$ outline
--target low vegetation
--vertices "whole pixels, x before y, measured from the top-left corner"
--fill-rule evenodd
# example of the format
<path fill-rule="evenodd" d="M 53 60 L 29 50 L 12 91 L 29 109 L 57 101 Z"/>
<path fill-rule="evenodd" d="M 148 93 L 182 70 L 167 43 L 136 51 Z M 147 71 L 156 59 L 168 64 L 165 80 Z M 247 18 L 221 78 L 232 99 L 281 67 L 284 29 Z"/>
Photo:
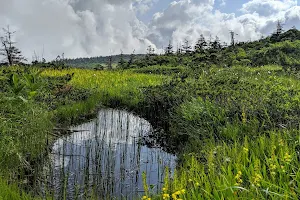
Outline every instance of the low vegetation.
<path fill-rule="evenodd" d="M 141 199 L 238 199 L 242 198 L 261 199 L 296 199 L 300 194 L 299 162 L 300 148 L 299 134 L 300 110 L 299 31 L 293 29 L 279 35 L 273 35 L 262 40 L 219 48 L 216 43 L 209 48 L 203 46 L 196 51 L 174 54 L 170 52 L 165 55 L 148 55 L 127 65 L 119 65 L 117 69 L 99 70 L 59 67 L 48 64 L 37 64 L 33 66 L 19 66 L 1 67 L 0 72 L 0 158 L 0 187 L 0 199 L 30 199 L 13 184 L 33 192 L 31 181 L 35 181 L 34 167 L 46 152 L 53 139 L 53 128 L 62 125 L 68 125 L 84 121 L 93 116 L 99 107 L 125 108 L 146 118 L 154 125 L 157 131 L 153 134 L 166 150 L 176 153 L 179 162 L 175 172 L 166 176 L 164 186 L 160 194 L 150 192 L 152 188 L 145 183 L 145 194 Z"/>

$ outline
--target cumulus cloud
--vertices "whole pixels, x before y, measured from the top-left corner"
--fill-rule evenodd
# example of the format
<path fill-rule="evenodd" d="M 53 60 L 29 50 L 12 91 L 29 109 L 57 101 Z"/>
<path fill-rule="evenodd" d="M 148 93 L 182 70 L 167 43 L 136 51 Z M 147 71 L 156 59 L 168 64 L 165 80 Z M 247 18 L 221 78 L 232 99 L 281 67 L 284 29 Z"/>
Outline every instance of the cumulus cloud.
<path fill-rule="evenodd" d="M 44 47 L 44 56 L 49 60 L 64 52 L 66 57 L 79 57 L 118 54 L 121 49 L 126 53 L 130 53 L 135 49 L 137 53 L 145 53 L 147 46 L 151 45 L 155 48 L 159 49 L 168 44 L 171 39 L 175 46 L 187 38 L 193 44 L 202 33 L 206 38 L 218 36 L 222 41 L 229 42 L 230 38 L 229 31 L 232 30 L 239 35 L 235 36 L 239 42 L 257 39 L 264 35 L 270 34 L 275 29 L 277 20 L 281 20 L 285 25 L 285 30 L 295 26 L 300 28 L 300 8 L 295 0 L 250 0 L 241 7 L 241 14 L 225 13 L 215 9 L 215 4 L 220 4 L 226 0 L 174 0 L 168 7 L 161 11 L 154 14 L 148 25 L 138 19 L 137 15 L 147 12 L 159 0 L 9 0 L 0 0 L 0 27 L 5 27 L 8 23 L 17 33 L 15 39 L 27 58 L 31 58 L 34 50 L 40 55 Z M 230 0 L 225 1 L 229 6 Z"/>
<path fill-rule="evenodd" d="M 266 16 L 275 15 L 279 12 L 287 10 L 295 6 L 297 6 L 297 0 L 252 0 L 243 5 L 241 11 L 243 11 L 245 13 L 256 13 L 260 15 L 261 16 Z"/>
<path fill-rule="evenodd" d="M 236 14 L 232 13 L 227 14 L 213 9 L 215 2 L 212 0 L 180 0 L 172 2 L 169 7 L 162 12 L 155 14 L 150 24 L 148 38 L 157 45 L 167 45 L 169 40 L 173 40 L 173 45 L 177 45 L 185 39 L 191 40 L 191 43 L 195 43 L 198 37 L 202 34 L 208 38 L 218 36 L 222 41 L 229 42 L 230 38 L 229 31 L 234 31 L 237 35 L 236 37 L 238 41 L 246 41 L 258 39 L 264 35 L 270 34 L 275 29 L 277 20 L 279 20 L 283 22 L 287 28 L 291 28 L 293 26 L 300 27 L 300 8 L 295 0 L 252 0 L 244 4 L 241 9 L 243 13 L 238 16 Z"/>
<path fill-rule="evenodd" d="M 24 51 L 25 56 L 30 58 L 34 50 L 41 53 L 44 46 L 45 52 L 45 58 L 52 59 L 64 52 L 67 57 L 77 57 L 116 54 L 120 53 L 120 48 L 126 53 L 130 53 L 134 49 L 138 52 L 142 53 L 151 42 L 144 37 L 147 31 L 147 26 L 142 22 L 137 19 L 133 6 L 136 0 L 39 0 L 0 0 L 0 27 L 4 27 L 8 24 L 17 31 L 16 40 L 20 49 Z"/>

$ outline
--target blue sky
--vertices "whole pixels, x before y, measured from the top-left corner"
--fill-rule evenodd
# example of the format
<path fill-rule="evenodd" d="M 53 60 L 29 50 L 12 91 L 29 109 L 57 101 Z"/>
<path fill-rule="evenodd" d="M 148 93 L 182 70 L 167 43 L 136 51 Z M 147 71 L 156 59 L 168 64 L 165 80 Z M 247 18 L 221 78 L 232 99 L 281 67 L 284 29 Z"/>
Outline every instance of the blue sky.
<path fill-rule="evenodd" d="M 221 11 L 223 13 L 235 13 L 237 17 L 238 16 L 241 14 L 240 10 L 242 7 L 242 5 L 250 1 L 251 0 L 226 0 L 226 1 L 225 5 L 221 5 L 221 0 L 215 0 L 215 2 L 214 9 L 217 10 Z M 156 2 L 144 15 L 138 14 L 138 18 L 142 21 L 146 23 L 148 23 L 152 18 L 154 13 L 155 14 L 157 12 L 161 12 L 167 8 L 171 2 L 175 1 L 173 0 L 158 0 L 158 2 Z M 300 5 L 300 3 L 298 0 L 297 4 Z"/>
<path fill-rule="evenodd" d="M 214 9 L 216 10 L 220 10 L 221 12 L 228 13 L 234 13 L 237 15 L 241 14 L 240 13 L 239 9 L 241 8 L 244 3 L 249 2 L 246 0 L 226 0 L 226 4 L 222 6 L 221 4 L 220 6 L 221 1 L 220 0 L 216 0 Z M 160 0 L 154 4 L 154 6 L 149 9 L 149 11 L 142 15 L 140 14 L 139 13 L 138 18 L 146 23 L 150 21 L 155 13 L 157 12 L 161 12 L 167 8 L 171 2 L 175 1 L 173 0 Z"/>

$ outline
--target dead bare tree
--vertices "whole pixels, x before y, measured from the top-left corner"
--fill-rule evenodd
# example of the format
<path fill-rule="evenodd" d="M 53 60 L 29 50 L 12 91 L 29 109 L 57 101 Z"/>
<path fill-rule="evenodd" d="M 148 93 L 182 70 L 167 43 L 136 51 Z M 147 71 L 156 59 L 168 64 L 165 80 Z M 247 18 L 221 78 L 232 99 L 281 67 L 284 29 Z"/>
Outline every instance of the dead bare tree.
<path fill-rule="evenodd" d="M 20 50 L 14 45 L 17 43 L 12 41 L 12 37 L 15 32 L 10 31 L 9 25 L 7 28 L 3 28 L 4 34 L 4 36 L 0 37 L 0 39 L 2 47 L 0 50 L 0 55 L 4 56 L 4 61 L 10 66 L 21 63 L 21 61 L 26 61 L 26 60 L 22 55 Z"/>

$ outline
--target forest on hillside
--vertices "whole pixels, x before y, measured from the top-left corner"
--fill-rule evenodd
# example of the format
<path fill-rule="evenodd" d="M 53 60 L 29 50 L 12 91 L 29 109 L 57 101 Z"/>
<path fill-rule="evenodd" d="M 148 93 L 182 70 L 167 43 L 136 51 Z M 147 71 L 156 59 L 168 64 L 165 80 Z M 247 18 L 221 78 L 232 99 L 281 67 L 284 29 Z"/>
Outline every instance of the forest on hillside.
<path fill-rule="evenodd" d="M 227 44 L 219 40 L 218 36 L 214 39 L 207 39 L 201 34 L 194 45 L 187 40 L 185 40 L 183 45 L 176 48 L 172 46 L 171 40 L 163 55 L 154 53 L 155 51 L 152 46 L 148 46 L 146 54 L 117 55 L 113 56 L 85 58 L 69 59 L 65 59 L 64 64 L 77 67 L 89 67 L 102 69 L 107 68 L 114 63 L 116 67 L 124 69 L 133 68 L 141 68 L 154 65 L 189 66 L 194 67 L 205 65 L 217 65 L 221 67 L 228 67 L 236 65 L 249 66 L 260 66 L 268 64 L 277 64 L 286 67 L 299 67 L 299 61 L 300 49 L 299 51 L 300 32 L 295 28 L 285 31 L 283 30 L 283 26 L 279 21 L 273 34 L 269 36 L 255 41 L 241 42 L 235 43 L 235 33 L 231 31 L 231 43 Z"/>

